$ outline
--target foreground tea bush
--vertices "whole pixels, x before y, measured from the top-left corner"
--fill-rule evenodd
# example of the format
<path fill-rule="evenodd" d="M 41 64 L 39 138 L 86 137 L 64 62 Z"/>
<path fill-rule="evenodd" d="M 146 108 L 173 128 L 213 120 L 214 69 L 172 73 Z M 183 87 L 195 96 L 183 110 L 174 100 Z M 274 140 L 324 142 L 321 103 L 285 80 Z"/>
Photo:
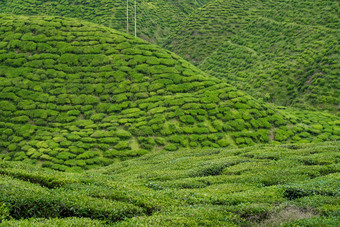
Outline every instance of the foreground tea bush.
<path fill-rule="evenodd" d="M 105 223 L 97 220 L 93 220 L 86 218 L 67 218 L 61 219 L 55 218 L 53 219 L 27 219 L 29 220 L 7 221 L 6 221 L 1 224 L 0 222 L 0 226 L 9 226 L 24 227 L 28 226 L 37 227 L 60 226 L 68 226 L 72 227 L 81 226 L 91 227 L 93 226 L 97 227 L 101 226 L 105 226 Z"/>
<path fill-rule="evenodd" d="M 117 162 L 109 166 L 78 173 L 65 173 L 16 162 L 1 162 L 0 189 L 0 202 L 1 226 L 98 226 L 102 225 L 117 226 L 239 226 L 270 225 L 281 226 L 301 225 L 313 226 L 323 224 L 336 227 L 339 222 L 339 196 L 340 178 L 338 164 L 340 147 L 338 142 L 333 143 L 293 144 L 276 146 L 270 145 L 255 146 L 239 149 L 210 149 L 180 150 L 176 152 L 155 151 L 138 158 Z M 68 182 L 48 187 L 42 184 L 42 177 L 50 182 Z M 313 164 L 299 161 L 309 157 L 321 160 Z M 325 162 L 323 156 L 336 157 L 331 161 Z M 23 175 L 24 170 L 30 174 Z"/>
<path fill-rule="evenodd" d="M 0 55 L 0 159 L 36 163 L 60 171 L 78 171 L 111 164 L 115 159 L 125 159 L 143 155 L 153 150 L 175 151 L 181 148 L 199 148 L 244 147 L 260 143 L 281 142 L 304 143 L 338 140 L 339 118 L 328 114 L 279 109 L 257 101 L 244 93 L 225 83 L 204 73 L 174 54 L 127 35 L 108 28 L 72 19 L 63 19 L 56 17 L 30 17 L 1 14 Z"/>

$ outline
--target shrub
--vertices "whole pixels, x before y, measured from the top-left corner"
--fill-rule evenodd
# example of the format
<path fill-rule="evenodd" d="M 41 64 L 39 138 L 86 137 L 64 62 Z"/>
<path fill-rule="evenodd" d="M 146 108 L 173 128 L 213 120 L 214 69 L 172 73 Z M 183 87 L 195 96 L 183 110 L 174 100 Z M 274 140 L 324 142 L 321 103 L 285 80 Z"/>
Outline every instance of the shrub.
<path fill-rule="evenodd" d="M 231 144 L 230 143 L 229 141 L 225 139 L 220 139 L 222 140 L 218 140 L 217 143 L 220 147 L 227 147 Z"/>
<path fill-rule="evenodd" d="M 279 126 L 285 124 L 286 122 L 283 118 L 283 116 L 278 114 L 275 114 L 270 117 L 271 121 L 273 121 L 276 126 Z"/>
<path fill-rule="evenodd" d="M 120 150 L 128 149 L 130 148 L 129 143 L 129 141 L 120 141 L 117 143 L 118 144 L 114 146 L 115 149 Z"/>
<path fill-rule="evenodd" d="M 193 129 L 195 134 L 206 134 L 210 133 L 209 129 L 205 127 L 194 127 L 194 129 Z"/>
<path fill-rule="evenodd" d="M 98 114 L 93 114 L 90 118 L 91 120 L 96 121 L 100 121 L 107 115 L 103 113 L 96 113 Z"/>
<path fill-rule="evenodd" d="M 288 139 L 289 137 L 288 132 L 284 130 L 280 129 L 278 129 L 275 133 L 275 140 L 280 141 L 284 141 Z"/>
<path fill-rule="evenodd" d="M 241 137 L 237 138 L 236 138 L 235 142 L 237 143 L 235 144 L 239 144 L 237 145 L 245 143 L 245 139 Z"/>
<path fill-rule="evenodd" d="M 69 152 L 62 152 L 58 154 L 57 157 L 59 159 L 64 160 L 68 160 L 73 158 L 77 156 L 76 155 Z"/>
<path fill-rule="evenodd" d="M 106 137 L 108 138 L 103 138 L 99 139 L 100 142 L 112 144 L 116 144 L 120 139 L 117 137 Z"/>
<path fill-rule="evenodd" d="M 269 131 L 267 130 L 261 129 L 257 131 L 258 135 L 258 139 L 262 142 L 269 142 L 270 138 L 269 140 Z"/>
<path fill-rule="evenodd" d="M 15 151 L 17 148 L 17 144 L 13 143 L 9 145 L 8 148 L 9 151 Z"/>
<path fill-rule="evenodd" d="M 79 159 L 84 159 L 84 160 L 99 156 L 100 156 L 100 153 L 96 151 L 87 151 L 83 153 L 78 155 L 76 158 Z"/>
<path fill-rule="evenodd" d="M 117 130 L 116 135 L 120 138 L 124 139 L 128 139 L 132 137 L 130 136 L 132 136 L 130 132 L 123 130 L 119 129 L 121 130 Z"/>
<path fill-rule="evenodd" d="M 147 126 L 142 126 L 138 128 L 130 128 L 130 130 L 132 133 L 133 134 L 137 136 L 149 136 L 154 134 L 154 133 L 151 127 Z"/>
<path fill-rule="evenodd" d="M 12 112 L 16 111 L 16 107 L 12 102 L 6 101 L 0 101 L 0 108 L 1 110 L 10 111 L 14 111 Z"/>
<path fill-rule="evenodd" d="M 239 131 L 243 131 L 241 130 L 245 129 L 245 121 L 242 119 L 237 119 L 235 120 L 230 122 L 230 126 L 232 126 L 234 130 Z"/>
<path fill-rule="evenodd" d="M 174 144 L 167 144 L 164 148 L 165 150 L 170 151 L 174 151 L 178 150 L 178 147 Z"/>
<path fill-rule="evenodd" d="M 29 117 L 25 116 L 18 116 L 20 117 L 16 117 L 12 118 L 12 121 L 18 123 L 27 123 L 29 121 Z"/>
<path fill-rule="evenodd" d="M 109 112 L 108 110 L 110 109 L 111 105 L 110 103 L 99 103 L 96 108 L 97 108 L 97 110 L 98 112 L 103 113 Z"/>
<path fill-rule="evenodd" d="M 157 137 L 156 136 L 155 141 L 158 145 L 162 146 L 166 144 L 166 139 L 161 137 Z"/>
<path fill-rule="evenodd" d="M 195 122 L 195 120 L 192 116 L 188 115 L 183 115 L 185 116 L 180 116 L 180 118 L 179 118 L 181 122 L 189 124 L 194 124 Z"/>

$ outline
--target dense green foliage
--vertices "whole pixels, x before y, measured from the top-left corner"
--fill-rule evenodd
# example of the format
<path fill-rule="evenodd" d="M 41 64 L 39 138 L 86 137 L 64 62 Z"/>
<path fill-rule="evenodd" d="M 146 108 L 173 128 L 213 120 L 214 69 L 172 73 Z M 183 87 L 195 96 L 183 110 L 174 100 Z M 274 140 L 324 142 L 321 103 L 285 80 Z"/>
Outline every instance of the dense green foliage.
<path fill-rule="evenodd" d="M 254 0 L 184 0 L 178 1 L 156 0 L 138 0 L 138 39 L 126 34 L 126 1 L 108 0 L 72 0 L 3 0 L 0 6 L 0 226 L 270 226 L 340 226 L 340 163 L 340 120 L 338 111 L 340 100 L 339 59 L 339 2 L 328 0 Z M 134 1 L 130 1 L 130 26 L 133 22 L 133 7 Z M 173 52 L 148 43 L 144 40 L 160 44 Z M 319 112 L 301 109 L 321 109 L 329 112 Z M 293 107 L 281 107 L 267 102 Z"/>
<path fill-rule="evenodd" d="M 0 12 L 4 13 L 8 13 L 28 15 L 51 15 L 71 17 L 89 21 L 104 25 L 122 31 L 126 31 L 126 1 L 118 0 L 56 0 L 42 1 L 20 0 L 4 0 L 0 2 Z M 160 42 L 162 38 L 167 37 L 173 28 L 177 27 L 178 23 L 194 10 L 212 0 L 183 0 L 179 1 L 157 0 L 138 0 L 137 11 L 137 26 L 138 36 L 153 42 Z M 129 7 L 130 32 L 133 33 L 134 17 L 134 1 L 129 0 Z"/>
<path fill-rule="evenodd" d="M 218 0 L 210 3 L 191 14 L 173 33 L 165 44 L 166 47 L 198 65 L 203 70 L 212 75 L 222 78 L 226 78 L 228 82 L 240 89 L 258 98 L 281 105 L 293 105 L 308 108 L 313 107 L 330 110 L 334 112 L 338 110 L 340 101 L 339 46 L 340 23 L 339 18 L 339 1 L 325 0 L 310 1 L 290 0 L 275 1 L 267 0 L 246 1 L 242 0 Z"/>
<path fill-rule="evenodd" d="M 116 226 L 257 226 L 279 226 L 335 226 L 339 225 L 340 196 L 339 191 L 340 184 L 339 165 L 340 143 L 321 143 L 319 144 L 301 145 L 259 146 L 237 149 L 182 150 L 177 152 L 153 152 L 139 158 L 118 162 L 110 166 L 81 173 L 65 173 L 34 167 L 18 162 L 0 162 L 0 203 L 6 207 L 6 216 L 0 226 L 101 226 L 105 224 Z"/>
<path fill-rule="evenodd" d="M 281 105 L 293 105 L 297 107 L 328 110 L 334 113 L 338 110 L 340 101 L 339 63 L 339 21 L 338 12 L 340 8 L 338 1 L 326 0 L 309 1 L 291 0 L 274 1 L 268 0 L 245 1 L 235 0 L 203 0 L 189 1 L 143 0 L 138 2 L 138 36 L 146 40 L 160 44 L 198 65 L 201 69 L 214 76 L 227 79 L 227 82 L 255 97 Z M 105 25 L 126 32 L 126 1 L 63 1 L 59 0 L 45 1 L 15 0 L 0 2 L 0 12 L 30 15 L 43 14 L 63 16 L 78 18 Z M 130 32 L 133 32 L 133 1 L 130 1 Z"/>
<path fill-rule="evenodd" d="M 305 143 L 335 140 L 339 138 L 339 118 L 328 114 L 296 111 L 279 109 L 259 102 L 221 81 L 204 73 L 174 54 L 127 35 L 105 27 L 75 20 L 48 16 L 40 17 L 12 16 L 0 14 L 0 137 L 0 158 L 18 161 L 28 161 L 62 171 L 73 171 L 110 164 L 116 158 L 124 158 L 138 156 L 155 149 L 173 151 L 183 148 L 234 147 L 243 147 L 259 143 L 280 142 Z"/>

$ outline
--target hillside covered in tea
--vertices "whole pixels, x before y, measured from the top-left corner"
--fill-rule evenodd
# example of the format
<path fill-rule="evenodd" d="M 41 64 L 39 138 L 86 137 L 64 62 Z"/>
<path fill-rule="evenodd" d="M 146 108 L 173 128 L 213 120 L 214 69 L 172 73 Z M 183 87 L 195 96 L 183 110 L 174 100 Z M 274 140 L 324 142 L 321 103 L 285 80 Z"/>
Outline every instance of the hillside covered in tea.
<path fill-rule="evenodd" d="M 85 20 L 110 27 L 122 31 L 126 31 L 126 1 L 116 0 L 56 0 L 42 1 L 20 0 L 5 0 L 0 2 L 0 12 L 5 13 L 10 13 L 20 15 L 49 15 L 70 17 Z M 138 0 L 137 9 L 137 33 L 139 37 L 155 43 L 159 42 L 170 34 L 173 29 L 193 11 L 211 0 L 183 0 L 179 1 L 157 0 Z M 134 17 L 134 1 L 129 0 L 129 8 L 130 32 L 133 33 Z"/>
<path fill-rule="evenodd" d="M 183 150 L 176 152 L 152 152 L 141 157 L 116 163 L 106 167 L 79 173 L 65 173 L 35 167 L 17 162 L 0 162 L 0 226 L 90 226 L 242 226 L 339 226 L 340 199 L 339 194 L 340 181 L 339 168 L 339 143 L 320 143 L 304 145 L 257 146 L 240 149 L 207 149 Z"/>
<path fill-rule="evenodd" d="M 339 118 L 328 114 L 277 108 L 260 102 L 224 82 L 206 74 L 171 52 L 159 48 L 144 41 L 102 26 L 76 20 L 45 16 L 38 17 L 15 16 L 0 14 L 0 89 L 1 93 L 0 112 L 1 157 L 7 160 L 28 161 L 61 170 L 76 170 L 110 164 L 116 158 L 124 158 L 138 156 L 153 150 L 163 150 L 174 151 L 180 148 L 242 147 L 262 143 L 278 143 L 282 142 L 305 143 L 335 140 L 339 138 Z"/>
<path fill-rule="evenodd" d="M 339 69 L 339 21 L 338 12 L 340 7 L 338 1 L 326 0 L 309 1 L 289 0 L 276 1 L 262 0 L 251 1 L 227 0 L 202 0 L 190 1 L 140 0 L 137 5 L 137 35 L 143 39 L 159 44 L 197 65 L 201 69 L 211 75 L 227 79 L 228 83 L 249 94 L 264 101 L 280 105 L 300 107 L 307 109 L 327 110 L 334 114 L 338 114 L 340 100 Z M 28 15 L 47 15 L 64 16 L 86 20 L 107 26 L 122 31 L 126 31 L 126 1 L 69 1 L 52 0 L 50 1 L 6 0 L 0 2 L 0 12 Z M 130 34 L 134 32 L 133 25 L 134 21 L 134 1 L 129 1 Z"/>
<path fill-rule="evenodd" d="M 340 101 L 339 48 L 340 21 L 338 12 L 340 8 L 338 1 L 326 0 L 309 1 L 289 0 L 276 1 L 262 0 L 251 1 L 229 0 L 212 1 L 188 16 L 173 32 L 164 44 L 165 47 L 196 64 L 204 71 L 219 78 L 224 78 L 231 84 L 255 97 L 281 105 L 291 105 L 309 108 L 327 109 L 335 113 L 338 111 Z"/>

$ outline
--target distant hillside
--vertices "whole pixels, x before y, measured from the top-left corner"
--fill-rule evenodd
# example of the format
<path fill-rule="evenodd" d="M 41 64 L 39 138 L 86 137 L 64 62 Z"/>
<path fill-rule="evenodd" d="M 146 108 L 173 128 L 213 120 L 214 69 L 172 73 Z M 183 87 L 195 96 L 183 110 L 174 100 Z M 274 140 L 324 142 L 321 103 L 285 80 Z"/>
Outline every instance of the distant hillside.
<path fill-rule="evenodd" d="M 282 142 L 301 143 L 319 142 L 340 139 L 339 118 L 328 114 L 278 108 L 260 102 L 222 81 L 206 74 L 176 55 L 144 41 L 106 27 L 73 19 L 46 16 L 42 17 L 15 16 L 0 14 L 0 159 L 32 162 L 63 171 L 94 167 L 111 163 L 116 158 L 122 159 L 144 154 L 152 150 L 161 150 L 174 151 L 181 148 L 242 147 L 253 145 L 257 143 L 278 143 Z"/>
<path fill-rule="evenodd" d="M 42 1 L 20 0 L 5 0 L 0 2 L 0 12 L 27 15 L 47 15 L 64 16 L 82 19 L 104 25 L 122 31 L 126 31 L 126 1 L 118 0 L 47 0 Z M 189 14 L 195 9 L 212 0 L 183 0 L 179 1 L 157 0 L 138 0 L 137 11 L 137 26 L 138 36 L 149 41 L 156 42 L 169 35 L 170 31 Z M 134 17 L 134 0 L 129 0 L 129 6 L 130 32 L 134 33 L 133 23 Z"/>
<path fill-rule="evenodd" d="M 219 0 L 210 3 L 191 14 L 173 33 L 168 39 L 164 46 L 191 61 L 210 74 L 220 78 L 226 78 L 228 82 L 240 89 L 245 91 L 258 98 L 281 105 L 293 105 L 307 108 L 314 107 L 321 109 L 327 109 L 334 112 L 338 110 L 340 102 L 339 49 L 339 1 L 289 1 L 285 0 L 281 1 L 224 1 Z"/>

